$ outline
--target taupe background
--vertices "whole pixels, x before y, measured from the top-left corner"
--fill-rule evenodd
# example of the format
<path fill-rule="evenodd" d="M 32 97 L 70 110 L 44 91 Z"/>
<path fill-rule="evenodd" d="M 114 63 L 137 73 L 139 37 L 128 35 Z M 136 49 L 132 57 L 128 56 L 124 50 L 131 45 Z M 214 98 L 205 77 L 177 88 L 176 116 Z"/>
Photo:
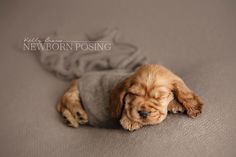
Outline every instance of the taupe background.
<path fill-rule="evenodd" d="M 236 156 L 236 118 L 235 80 L 236 20 L 236 1 L 232 0 L 201 0 L 195 1 L 183 0 L 163 1 L 152 0 L 147 1 L 107 0 L 94 1 L 86 0 L 57 1 L 41 0 L 36 1 L 26 0 L 6 0 L 0 2 L 0 94 L 0 157 L 25 157 L 29 156 L 44 157 L 101 156 L 106 157 L 131 156 L 161 156 L 165 157 L 173 156 L 177 157 L 190 156 Z M 151 63 L 160 63 L 168 67 L 183 77 L 187 84 L 201 96 L 205 102 L 204 112 L 200 117 L 194 120 L 182 115 L 170 115 L 165 122 L 157 126 L 147 127 L 132 133 L 121 130 L 110 130 L 85 127 L 74 129 L 64 126 L 55 110 L 55 103 L 69 83 L 58 79 L 41 68 L 32 54 L 20 51 L 22 40 L 26 37 L 39 36 L 56 30 L 66 33 L 80 33 L 93 31 L 105 27 L 118 27 L 122 33 L 123 40 L 131 42 L 142 48 L 143 52 L 151 58 Z"/>

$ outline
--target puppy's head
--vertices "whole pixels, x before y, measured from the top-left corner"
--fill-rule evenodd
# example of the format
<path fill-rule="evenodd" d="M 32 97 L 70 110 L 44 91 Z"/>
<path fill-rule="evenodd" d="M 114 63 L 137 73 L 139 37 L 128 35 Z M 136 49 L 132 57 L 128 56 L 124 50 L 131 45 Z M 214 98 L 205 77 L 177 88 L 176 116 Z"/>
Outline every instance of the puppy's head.
<path fill-rule="evenodd" d="M 146 65 L 141 67 L 131 76 L 124 81 L 116 85 L 112 93 L 111 101 L 112 107 L 112 116 L 117 118 L 121 118 L 121 122 L 124 119 L 128 119 L 131 123 L 133 122 L 140 125 L 140 126 L 157 124 L 161 122 L 166 118 L 167 114 L 167 108 L 170 101 L 173 100 L 173 95 L 170 89 L 168 82 L 160 77 L 157 76 L 156 67 L 154 66 Z"/>

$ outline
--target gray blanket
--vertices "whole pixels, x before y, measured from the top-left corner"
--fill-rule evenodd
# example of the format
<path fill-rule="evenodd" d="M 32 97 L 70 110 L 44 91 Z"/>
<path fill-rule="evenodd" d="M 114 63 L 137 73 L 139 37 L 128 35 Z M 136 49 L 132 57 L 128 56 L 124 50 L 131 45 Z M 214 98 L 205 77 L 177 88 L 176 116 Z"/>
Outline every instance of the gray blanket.
<path fill-rule="evenodd" d="M 109 109 L 110 99 L 110 95 L 111 91 L 115 84 L 121 82 L 131 74 L 121 70 L 110 70 L 112 71 L 98 72 L 92 72 L 84 74 L 79 80 L 79 87 L 81 100 L 88 115 L 89 120 L 89 124 L 93 126 L 109 128 L 114 128 L 118 126 L 117 121 L 111 118 L 110 115 Z"/>
<path fill-rule="evenodd" d="M 103 41 L 111 43 L 111 50 L 107 51 L 81 51 L 83 50 L 77 51 L 64 52 L 40 51 L 39 54 L 39 61 L 44 68 L 53 73 L 58 77 L 60 77 L 66 80 L 70 80 L 75 78 L 79 78 L 81 76 L 85 73 L 93 71 L 115 70 L 120 69 L 124 69 L 128 71 L 132 71 L 141 65 L 147 62 L 146 56 L 141 55 L 137 47 L 129 43 L 122 42 L 118 41 L 118 29 L 107 29 L 101 32 L 88 35 L 81 35 L 76 38 L 86 42 L 95 41 Z M 55 34 L 49 37 L 57 40 L 59 37 L 59 35 Z"/>

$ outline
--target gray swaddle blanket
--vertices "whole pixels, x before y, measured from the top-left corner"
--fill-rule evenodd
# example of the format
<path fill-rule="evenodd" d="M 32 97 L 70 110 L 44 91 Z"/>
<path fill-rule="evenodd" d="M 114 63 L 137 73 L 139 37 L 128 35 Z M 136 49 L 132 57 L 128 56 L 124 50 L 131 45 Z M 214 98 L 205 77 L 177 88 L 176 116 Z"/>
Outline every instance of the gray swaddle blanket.
<path fill-rule="evenodd" d="M 147 61 L 146 57 L 139 52 L 137 47 L 131 44 L 127 43 L 118 42 L 117 37 L 117 29 L 103 31 L 94 35 L 88 35 L 83 37 L 83 41 L 104 41 L 112 43 L 112 47 L 110 51 L 88 52 L 79 51 L 77 52 L 57 52 L 39 51 L 39 61 L 43 67 L 57 76 L 66 80 L 70 80 L 75 78 L 79 78 L 79 87 L 81 99 L 89 118 L 89 123 L 94 126 L 105 127 L 109 127 L 114 126 L 115 122 L 111 120 L 108 109 L 109 105 L 110 93 L 111 88 L 118 82 L 125 78 L 131 73 L 138 67 L 146 63 Z M 58 38 L 55 35 L 54 38 Z"/>
<path fill-rule="evenodd" d="M 118 29 L 107 29 L 107 30 L 92 34 L 91 35 L 79 36 L 78 39 L 82 41 L 102 41 L 111 43 L 111 50 L 107 51 L 82 51 L 82 50 L 74 52 L 74 51 L 69 52 L 65 52 L 39 51 L 39 61 L 44 68 L 49 71 L 53 73 L 58 77 L 60 77 L 66 80 L 70 80 L 76 78 L 78 78 L 87 72 L 96 71 L 123 69 L 129 71 L 133 71 L 139 66 L 147 62 L 147 58 L 141 54 L 136 46 L 132 44 L 126 42 L 122 42 L 118 41 Z M 57 39 L 60 35 L 55 34 L 50 37 Z"/>
<path fill-rule="evenodd" d="M 109 110 L 110 100 L 110 94 L 112 89 L 117 83 L 121 82 L 129 76 L 131 74 L 121 70 L 117 71 L 118 70 L 110 70 L 112 71 L 98 72 L 93 72 L 87 73 L 80 77 L 79 81 L 79 85 L 80 97 L 86 111 L 88 115 L 89 120 L 89 124 L 93 126 L 103 127 L 107 127 L 111 128 L 116 127 L 116 122 L 113 118 L 112 120 Z"/>

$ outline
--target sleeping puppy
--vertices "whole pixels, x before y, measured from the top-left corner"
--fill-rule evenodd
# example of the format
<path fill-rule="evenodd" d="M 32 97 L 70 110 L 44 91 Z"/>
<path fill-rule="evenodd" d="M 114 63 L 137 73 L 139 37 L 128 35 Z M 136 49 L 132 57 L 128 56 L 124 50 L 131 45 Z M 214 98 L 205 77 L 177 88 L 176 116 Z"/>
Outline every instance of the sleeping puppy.
<path fill-rule="evenodd" d="M 93 126 L 104 127 L 111 126 L 117 122 L 126 130 L 133 131 L 147 125 L 153 125 L 161 123 L 167 116 L 168 111 L 174 113 L 181 112 L 185 112 L 189 117 L 194 118 L 198 116 L 201 113 L 203 104 L 199 97 L 187 87 L 183 80 L 172 72 L 161 65 L 149 64 L 140 67 L 133 73 L 128 73 L 115 71 L 99 72 L 94 72 L 86 74 L 77 80 L 73 80 L 68 90 L 64 94 L 57 105 L 57 110 L 65 119 L 68 125 L 75 128 L 82 124 L 88 123 Z"/>

